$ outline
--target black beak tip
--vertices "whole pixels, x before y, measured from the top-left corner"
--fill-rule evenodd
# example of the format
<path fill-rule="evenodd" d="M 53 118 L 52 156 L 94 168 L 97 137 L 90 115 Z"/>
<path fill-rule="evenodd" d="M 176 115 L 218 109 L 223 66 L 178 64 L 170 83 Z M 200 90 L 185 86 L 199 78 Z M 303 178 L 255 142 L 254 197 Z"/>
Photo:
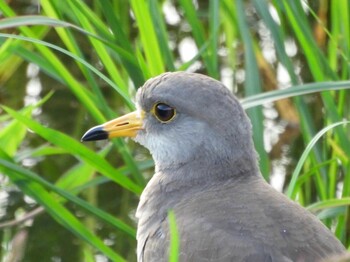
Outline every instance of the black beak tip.
<path fill-rule="evenodd" d="M 102 126 L 97 126 L 90 129 L 82 136 L 81 141 L 81 142 L 90 141 L 103 140 L 108 139 L 108 133 L 104 130 L 103 130 Z"/>

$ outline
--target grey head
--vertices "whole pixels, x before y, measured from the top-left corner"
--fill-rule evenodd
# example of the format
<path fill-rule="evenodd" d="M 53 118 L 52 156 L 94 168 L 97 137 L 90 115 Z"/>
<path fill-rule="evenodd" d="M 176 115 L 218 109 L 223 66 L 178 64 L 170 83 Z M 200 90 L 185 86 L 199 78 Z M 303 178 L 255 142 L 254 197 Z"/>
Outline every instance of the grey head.
<path fill-rule="evenodd" d="M 244 167 L 237 162 L 249 161 L 249 169 L 256 170 L 256 156 L 252 141 L 251 124 L 239 102 L 221 82 L 200 74 L 182 72 L 166 73 L 147 81 L 138 91 L 136 97 L 137 108 L 145 112 L 145 117 L 143 123 L 143 129 L 138 131 L 134 140 L 148 148 L 154 159 L 158 170 L 172 168 L 176 169 L 189 163 L 194 167 L 194 163 L 209 164 L 218 163 L 219 165 L 232 164 Z M 247 171 L 237 169 L 237 173 Z"/>

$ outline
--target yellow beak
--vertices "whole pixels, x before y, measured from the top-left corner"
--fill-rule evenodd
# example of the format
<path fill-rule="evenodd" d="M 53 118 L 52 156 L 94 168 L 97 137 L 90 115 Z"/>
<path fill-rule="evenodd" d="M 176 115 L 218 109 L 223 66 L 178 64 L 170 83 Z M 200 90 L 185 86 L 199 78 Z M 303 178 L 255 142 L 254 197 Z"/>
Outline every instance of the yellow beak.
<path fill-rule="evenodd" d="M 81 141 L 91 141 L 100 140 L 117 137 L 136 137 L 137 131 L 143 129 L 143 120 L 145 115 L 144 111 L 135 111 L 107 122 L 101 125 L 93 127 L 86 132 L 81 139 Z"/>

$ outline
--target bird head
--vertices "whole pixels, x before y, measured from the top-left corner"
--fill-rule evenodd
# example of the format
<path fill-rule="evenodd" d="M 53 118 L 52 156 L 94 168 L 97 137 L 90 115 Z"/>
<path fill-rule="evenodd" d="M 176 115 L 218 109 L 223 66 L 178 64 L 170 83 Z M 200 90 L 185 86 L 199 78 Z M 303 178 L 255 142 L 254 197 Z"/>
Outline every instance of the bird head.
<path fill-rule="evenodd" d="M 221 82 L 200 74 L 181 72 L 166 73 L 147 81 L 138 91 L 136 95 L 136 111 L 123 116 L 91 129 L 82 137 L 82 141 L 98 140 L 116 137 L 129 137 L 147 148 L 152 155 L 157 167 L 178 166 L 201 159 L 205 161 L 218 161 L 223 160 L 228 161 L 232 158 L 238 158 L 245 154 L 255 154 L 251 136 L 251 124 L 239 102 Z"/>

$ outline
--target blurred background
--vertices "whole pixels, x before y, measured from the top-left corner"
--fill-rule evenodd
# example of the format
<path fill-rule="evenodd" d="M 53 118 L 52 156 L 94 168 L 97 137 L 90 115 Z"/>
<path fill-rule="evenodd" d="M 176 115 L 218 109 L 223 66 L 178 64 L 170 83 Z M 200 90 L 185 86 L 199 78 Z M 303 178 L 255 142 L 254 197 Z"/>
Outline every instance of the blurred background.
<path fill-rule="evenodd" d="M 278 190 L 286 193 L 318 216 L 348 248 L 350 241 L 349 197 L 350 191 L 350 125 L 340 125 L 341 121 L 349 120 L 350 113 L 349 76 L 350 62 L 350 3 L 345 0 L 292 1 L 238 0 L 234 1 L 150 0 L 63 1 L 55 0 L 0 0 L 0 105 L 0 175 L 0 261 L 135 261 L 135 210 L 140 192 L 153 172 L 153 163 L 148 151 L 133 142 L 119 139 L 113 141 L 81 144 L 80 139 L 86 130 L 109 119 L 133 110 L 133 97 L 137 89 L 149 78 L 163 72 L 183 70 L 205 74 L 220 80 L 241 99 L 253 123 L 255 144 L 260 157 L 260 164 L 263 176 Z M 328 126 L 329 129 L 312 148 L 310 153 L 301 158 L 306 147 L 319 131 Z M 300 173 L 293 174 L 298 162 L 302 162 Z M 249 103 L 256 97 L 258 107 Z M 284 98 L 276 101 L 272 93 Z"/>

